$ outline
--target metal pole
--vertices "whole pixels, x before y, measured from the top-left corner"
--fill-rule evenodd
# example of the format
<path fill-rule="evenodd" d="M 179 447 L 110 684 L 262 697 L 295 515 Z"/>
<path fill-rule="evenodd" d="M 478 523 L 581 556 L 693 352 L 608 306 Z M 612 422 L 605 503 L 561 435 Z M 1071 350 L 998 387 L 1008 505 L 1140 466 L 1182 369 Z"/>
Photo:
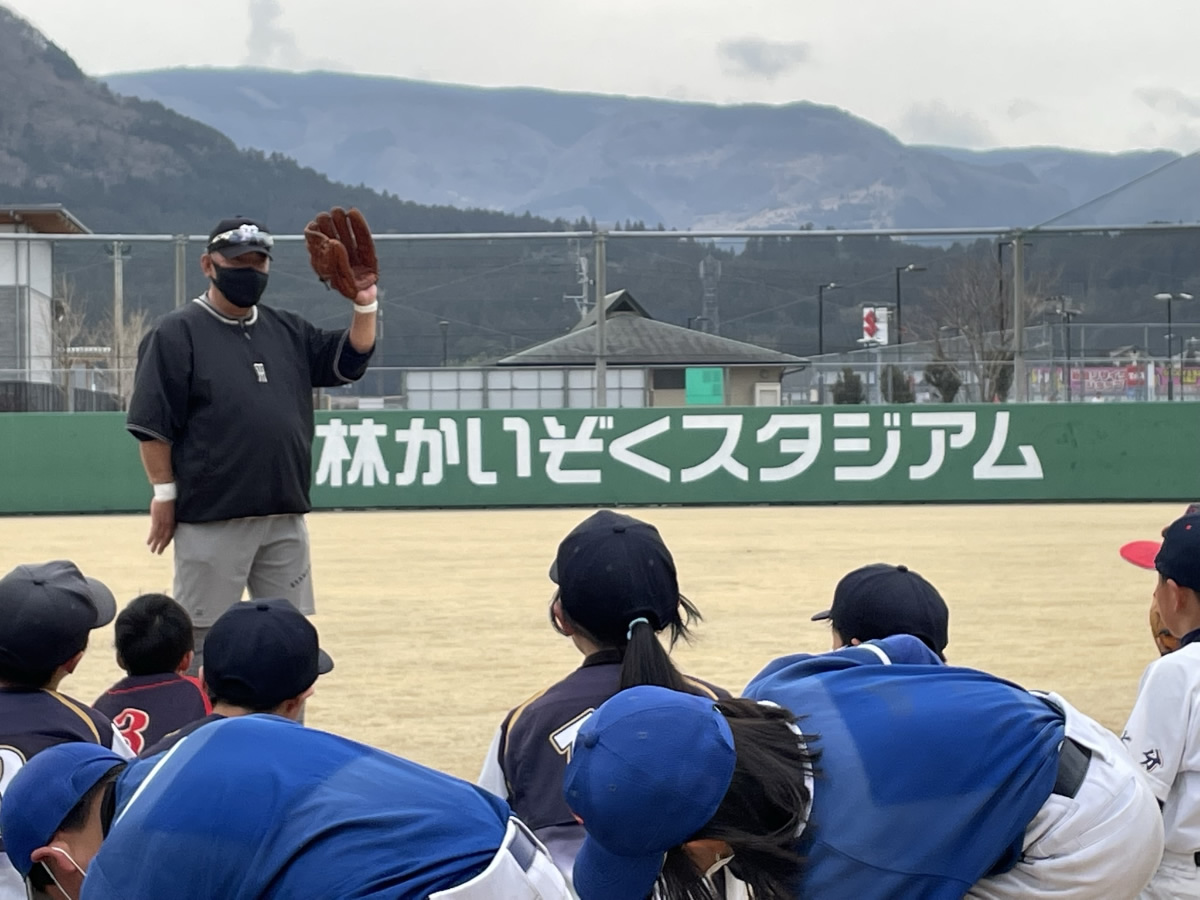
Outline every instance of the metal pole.
<path fill-rule="evenodd" d="M 122 334 L 124 321 L 123 308 L 123 245 L 119 240 L 113 242 L 113 276 L 114 280 L 113 297 L 112 355 L 115 363 L 117 396 L 122 408 L 124 408 L 124 391 Z"/>
<path fill-rule="evenodd" d="M 1016 401 L 1025 403 L 1028 399 L 1028 384 L 1026 372 L 1025 347 L 1024 237 L 1021 231 L 1013 232 L 1012 253 L 1013 276 L 1012 281 L 1014 339 L 1013 343 L 1014 365 L 1013 377 L 1016 390 Z"/>
<path fill-rule="evenodd" d="M 596 342 L 595 354 L 596 408 L 607 408 L 606 317 L 606 250 L 607 232 L 601 228 L 594 235 L 595 276 Z"/>
<path fill-rule="evenodd" d="M 1071 349 L 1070 316 L 1064 318 L 1064 337 L 1066 360 L 1066 372 L 1067 402 L 1071 402 L 1072 398 L 1072 382 Z"/>
<path fill-rule="evenodd" d="M 899 349 L 903 342 L 901 292 L 901 274 L 905 267 L 897 267 L 895 273 L 896 320 L 896 333 L 897 359 L 899 362 L 901 351 Z"/>
<path fill-rule="evenodd" d="M 187 301 L 186 294 L 186 257 L 187 235 L 177 235 L 175 249 L 175 305 L 177 309 L 183 307 Z"/>
<path fill-rule="evenodd" d="M 825 283 L 818 286 L 818 355 L 823 355 L 823 293 L 825 289 Z"/>
<path fill-rule="evenodd" d="M 1172 306 L 1173 294 L 1168 297 L 1167 304 L 1168 320 L 1167 349 L 1167 397 L 1168 401 L 1174 400 L 1173 379 L 1173 367 L 1172 348 L 1173 338 L 1172 315 Z"/>

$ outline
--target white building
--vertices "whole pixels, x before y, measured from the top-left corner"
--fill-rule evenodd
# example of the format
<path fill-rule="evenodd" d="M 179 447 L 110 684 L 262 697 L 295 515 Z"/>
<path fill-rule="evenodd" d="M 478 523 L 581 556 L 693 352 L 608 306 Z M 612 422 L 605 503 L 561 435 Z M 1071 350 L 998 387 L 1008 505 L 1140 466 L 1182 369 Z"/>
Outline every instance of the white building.
<path fill-rule="evenodd" d="M 53 235 L 90 233 L 88 229 L 60 204 L 4 206 L 0 203 L 0 233 L 30 235 L 29 239 L 0 239 L 0 382 L 23 384 L 30 386 L 54 384 L 55 355 L 53 301 Z M 23 408 L 45 408 L 30 396 Z"/>

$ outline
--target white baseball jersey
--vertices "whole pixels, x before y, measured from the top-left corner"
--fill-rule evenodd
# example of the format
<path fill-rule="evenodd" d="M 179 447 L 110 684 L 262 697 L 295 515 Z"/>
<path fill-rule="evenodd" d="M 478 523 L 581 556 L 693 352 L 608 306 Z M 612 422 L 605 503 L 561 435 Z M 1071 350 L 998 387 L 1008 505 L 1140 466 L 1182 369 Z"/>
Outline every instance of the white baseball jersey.
<path fill-rule="evenodd" d="M 1166 851 L 1190 858 L 1200 847 L 1200 642 L 1193 642 L 1149 664 L 1141 679 L 1138 696 L 1122 737 L 1127 750 L 1146 775 L 1153 791 L 1162 805 Z"/>

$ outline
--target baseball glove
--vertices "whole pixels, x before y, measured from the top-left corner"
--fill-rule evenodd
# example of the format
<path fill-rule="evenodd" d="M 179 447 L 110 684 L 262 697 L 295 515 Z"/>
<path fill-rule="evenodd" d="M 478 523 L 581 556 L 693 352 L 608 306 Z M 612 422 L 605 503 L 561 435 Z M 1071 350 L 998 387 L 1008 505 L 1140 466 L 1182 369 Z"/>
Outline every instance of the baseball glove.
<path fill-rule="evenodd" d="M 1173 636 L 1163 623 L 1156 603 L 1152 602 L 1149 612 L 1149 622 L 1153 639 L 1161 655 L 1165 655 L 1178 649 L 1180 645 L 1179 639 Z"/>
<path fill-rule="evenodd" d="M 327 288 L 331 287 L 353 301 L 357 294 L 378 283 L 378 264 L 373 239 L 366 221 L 361 212 L 355 208 L 346 211 L 338 206 L 327 212 L 320 213 L 305 227 L 305 238 L 312 268 Z"/>

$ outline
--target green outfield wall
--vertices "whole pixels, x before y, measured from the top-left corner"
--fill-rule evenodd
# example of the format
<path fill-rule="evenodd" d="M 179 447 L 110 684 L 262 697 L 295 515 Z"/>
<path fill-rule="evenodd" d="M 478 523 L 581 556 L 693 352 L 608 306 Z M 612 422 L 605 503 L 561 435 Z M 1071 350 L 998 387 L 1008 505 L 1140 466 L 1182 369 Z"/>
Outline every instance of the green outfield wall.
<path fill-rule="evenodd" d="M 318 508 L 401 508 L 626 504 L 832 503 L 843 502 L 1172 501 L 1200 498 L 1200 408 L 1185 403 L 1119 404 L 657 409 L 440 412 L 319 412 L 313 451 L 313 503 Z M 125 430 L 121 414 L 0 414 L 0 514 L 137 511 L 145 509 L 151 495 L 140 468 L 136 442 Z"/>

